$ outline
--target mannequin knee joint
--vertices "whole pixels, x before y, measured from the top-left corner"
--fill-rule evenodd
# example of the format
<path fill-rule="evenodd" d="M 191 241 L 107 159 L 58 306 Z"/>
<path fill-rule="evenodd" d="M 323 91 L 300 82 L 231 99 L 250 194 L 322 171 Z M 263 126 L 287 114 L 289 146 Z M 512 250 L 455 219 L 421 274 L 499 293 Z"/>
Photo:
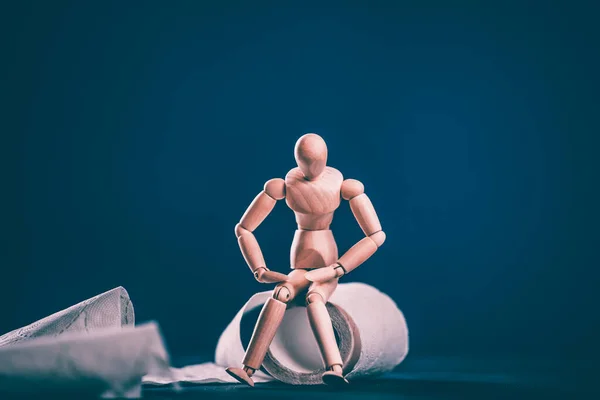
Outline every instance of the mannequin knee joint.
<path fill-rule="evenodd" d="M 321 302 L 325 303 L 324 299 L 323 298 L 319 293 L 313 293 L 315 292 L 307 294 L 306 301 L 307 304 L 315 303 L 317 302 Z"/>
<path fill-rule="evenodd" d="M 292 296 L 291 292 L 286 286 L 282 285 L 280 286 L 276 286 L 276 287 L 273 292 L 273 298 L 284 303 L 287 303 L 292 300 Z"/>

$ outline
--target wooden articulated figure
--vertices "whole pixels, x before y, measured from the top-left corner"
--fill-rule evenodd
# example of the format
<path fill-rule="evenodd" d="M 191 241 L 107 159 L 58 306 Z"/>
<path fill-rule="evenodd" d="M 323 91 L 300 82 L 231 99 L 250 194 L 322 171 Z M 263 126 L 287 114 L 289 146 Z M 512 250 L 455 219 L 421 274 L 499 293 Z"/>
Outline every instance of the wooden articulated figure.
<path fill-rule="evenodd" d="M 322 378 L 326 384 L 348 384 L 343 374 L 343 365 L 330 317 L 325 305 L 337 286 L 339 278 L 355 269 L 376 252 L 383 243 L 386 237 L 370 200 L 364 192 L 363 183 L 353 179 L 344 180 L 340 171 L 326 165 L 327 149 L 325 142 L 319 135 L 311 133 L 303 136 L 296 142 L 295 157 L 298 166 L 290 170 L 284 179 L 270 179 L 250 205 L 234 229 L 244 258 L 257 280 L 264 283 L 277 283 L 272 295 L 263 306 L 241 366 L 228 368 L 227 372 L 240 382 L 253 386 L 252 374 L 260 367 L 284 315 L 287 306 L 298 294 L 305 293 L 309 320 L 327 369 Z M 269 270 L 253 232 L 273 209 L 277 201 L 285 199 L 287 204 L 294 212 L 298 226 L 292 243 L 290 259 L 292 271 L 287 275 Z M 340 204 L 341 198 L 348 200 L 352 211 L 365 236 L 338 259 L 337 246 L 330 228 L 334 212 Z"/>

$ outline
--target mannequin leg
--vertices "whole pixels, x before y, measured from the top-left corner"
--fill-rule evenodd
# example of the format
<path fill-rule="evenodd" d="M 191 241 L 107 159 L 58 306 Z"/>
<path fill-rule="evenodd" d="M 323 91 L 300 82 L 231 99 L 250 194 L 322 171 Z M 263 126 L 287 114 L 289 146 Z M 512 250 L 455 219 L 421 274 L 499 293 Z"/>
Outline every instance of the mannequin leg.
<path fill-rule="evenodd" d="M 307 309 L 309 321 L 314 334 L 320 349 L 323 359 L 328 370 L 323 375 L 323 381 L 328 384 L 347 384 L 348 382 L 343 376 L 343 364 L 330 317 L 325 305 L 337 286 L 338 280 L 334 279 L 330 281 L 322 283 L 313 283 L 310 287 L 307 296 Z"/>
<path fill-rule="evenodd" d="M 273 297 L 268 299 L 260 313 L 256 324 L 244 358 L 242 368 L 231 367 L 226 369 L 226 372 L 240 382 L 254 387 L 254 383 L 251 378 L 255 371 L 260 368 L 270 345 L 283 319 L 288 303 L 293 300 L 297 293 L 307 287 L 310 282 L 304 278 L 305 270 L 293 270 L 288 276 L 288 280 L 277 285 L 273 292 Z"/>

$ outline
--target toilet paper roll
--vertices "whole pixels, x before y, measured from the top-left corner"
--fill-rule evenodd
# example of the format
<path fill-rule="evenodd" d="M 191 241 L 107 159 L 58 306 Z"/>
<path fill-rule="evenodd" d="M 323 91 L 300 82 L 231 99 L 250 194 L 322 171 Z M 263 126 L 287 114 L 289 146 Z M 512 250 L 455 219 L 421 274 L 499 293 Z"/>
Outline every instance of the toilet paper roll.
<path fill-rule="evenodd" d="M 340 284 L 327 304 L 348 379 L 357 379 L 390 371 L 406 357 L 408 350 L 408 330 L 404 316 L 397 306 L 387 295 L 368 285 L 360 283 Z M 290 306 L 263 362 L 264 370 L 274 378 L 290 384 L 322 384 L 321 374 L 326 370 L 309 323 L 305 307 L 299 302 Z M 260 308 L 271 295 L 271 291 L 255 294 L 239 311 L 220 337 L 216 350 L 216 363 L 223 366 L 237 366 L 241 363 L 252 332 L 248 327 L 254 325 Z M 257 372 L 257 381 L 269 379 L 267 374 Z"/>

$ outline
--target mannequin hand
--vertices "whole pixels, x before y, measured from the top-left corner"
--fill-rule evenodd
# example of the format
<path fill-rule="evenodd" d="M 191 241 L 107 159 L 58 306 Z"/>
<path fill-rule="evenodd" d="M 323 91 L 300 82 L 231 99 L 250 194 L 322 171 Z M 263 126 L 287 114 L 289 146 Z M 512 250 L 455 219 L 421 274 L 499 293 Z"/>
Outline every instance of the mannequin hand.
<path fill-rule="evenodd" d="M 263 283 L 276 283 L 285 281 L 288 279 L 287 275 L 277 272 L 268 270 L 265 266 L 257 269 L 254 273 L 254 275 L 257 281 Z"/>
<path fill-rule="evenodd" d="M 338 278 L 344 275 L 344 269 L 340 265 L 336 263 L 324 268 L 320 268 L 310 271 L 305 274 L 305 278 L 310 281 L 314 282 L 319 283 L 325 282 L 333 279 Z"/>

